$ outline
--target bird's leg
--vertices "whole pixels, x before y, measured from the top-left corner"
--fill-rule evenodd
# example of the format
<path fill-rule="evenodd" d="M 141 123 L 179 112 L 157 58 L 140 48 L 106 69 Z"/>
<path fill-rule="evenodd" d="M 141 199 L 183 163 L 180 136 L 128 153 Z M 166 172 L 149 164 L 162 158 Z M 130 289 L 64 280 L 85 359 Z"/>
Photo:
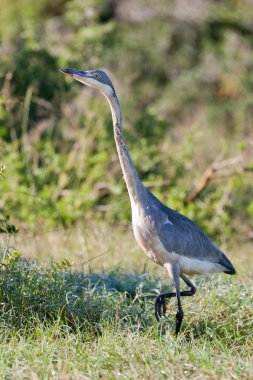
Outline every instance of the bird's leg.
<path fill-rule="evenodd" d="M 157 296 L 155 302 L 155 307 L 154 305 L 155 311 L 155 316 L 157 321 L 159 322 L 160 318 L 163 318 L 166 312 L 166 298 L 169 298 L 177 296 L 175 292 L 170 292 L 168 293 L 162 293 Z"/>
<path fill-rule="evenodd" d="M 160 318 L 161 318 L 165 315 L 166 311 L 166 302 L 165 300 L 166 298 L 175 296 L 175 293 L 161 293 L 163 294 L 159 294 L 156 298 L 155 303 L 154 309 L 155 307 L 155 316 L 157 321 L 159 322 Z"/>
<path fill-rule="evenodd" d="M 178 293 L 174 292 L 170 292 L 166 293 L 162 293 L 160 294 L 156 297 L 155 306 L 155 316 L 158 322 L 159 322 L 160 318 L 161 318 L 165 315 L 166 311 L 166 298 L 176 297 Z M 186 284 L 190 287 L 190 290 L 180 292 L 180 296 L 192 296 L 194 295 L 196 291 L 196 287 L 192 284 L 190 280 L 183 275 L 181 275 L 181 277 Z"/>
<path fill-rule="evenodd" d="M 181 273 L 181 278 L 190 288 L 190 290 L 189 291 L 181 292 L 181 297 L 182 296 L 192 296 L 196 293 L 196 289 L 197 290 L 195 286 L 187 277 L 182 274 Z M 186 294 L 182 294 L 183 293 L 188 293 Z"/>
<path fill-rule="evenodd" d="M 180 279 L 178 278 L 177 277 L 175 281 L 176 293 L 178 305 L 178 310 L 176 314 L 176 334 L 177 336 L 180 330 L 181 326 L 181 325 L 183 318 L 184 314 L 181 303 L 181 300 L 180 295 L 181 297 L 180 290 Z"/>
<path fill-rule="evenodd" d="M 196 293 L 196 288 L 188 278 L 183 275 L 181 275 L 182 280 L 190 287 L 190 290 L 184 291 L 180 291 L 179 279 L 179 275 L 177 275 L 177 270 L 174 270 L 175 274 L 173 273 L 173 278 L 176 289 L 176 292 L 163 293 L 159 295 L 156 297 L 155 306 L 155 316 L 158 322 L 165 314 L 166 312 L 166 298 L 177 297 L 178 303 L 178 311 L 176 315 L 176 333 L 177 335 L 180 330 L 180 329 L 183 317 L 183 313 L 180 296 L 192 296 Z"/>
<path fill-rule="evenodd" d="M 159 318 L 161 318 L 165 315 L 166 311 L 166 298 L 169 298 L 177 296 L 177 292 L 170 292 L 166 293 L 162 293 L 156 297 L 155 306 L 155 316 L 158 322 L 159 322 Z M 180 275 L 180 269 L 178 264 L 176 263 L 171 264 L 167 262 L 164 266 L 168 272 L 169 275 L 172 279 L 176 288 L 176 290 L 179 289 Z M 162 313 L 163 310 L 163 315 Z"/>
<path fill-rule="evenodd" d="M 177 297 L 178 305 L 178 310 L 176 316 L 176 336 L 180 330 L 181 325 L 183 317 L 183 311 L 181 303 L 181 298 L 180 300 L 181 295 L 185 296 L 189 296 L 191 291 L 186 291 L 180 292 L 179 287 L 177 292 L 163 293 L 157 296 L 155 303 L 155 316 L 158 322 L 159 322 L 160 318 L 164 317 L 164 316 L 166 312 L 166 298 Z"/>

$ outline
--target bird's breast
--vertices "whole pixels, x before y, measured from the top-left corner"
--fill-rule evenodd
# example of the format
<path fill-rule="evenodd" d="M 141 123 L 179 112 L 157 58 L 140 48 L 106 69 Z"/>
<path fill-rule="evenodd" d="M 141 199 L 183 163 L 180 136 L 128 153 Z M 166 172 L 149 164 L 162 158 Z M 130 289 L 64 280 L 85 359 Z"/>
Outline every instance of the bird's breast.
<path fill-rule="evenodd" d="M 138 244 L 145 252 L 148 257 L 158 264 L 163 266 L 165 261 L 164 251 L 161 246 L 156 229 L 156 225 L 155 220 L 152 215 L 149 211 L 149 209 L 145 210 L 139 208 L 138 206 L 134 205 L 134 208 L 132 205 L 132 216 L 133 230 L 135 238 Z"/>

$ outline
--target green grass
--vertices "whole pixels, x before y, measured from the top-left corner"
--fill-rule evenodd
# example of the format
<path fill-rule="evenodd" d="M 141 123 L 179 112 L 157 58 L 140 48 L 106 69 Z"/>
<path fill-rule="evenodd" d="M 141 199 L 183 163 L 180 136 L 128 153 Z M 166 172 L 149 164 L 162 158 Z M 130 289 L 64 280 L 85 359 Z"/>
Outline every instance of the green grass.
<path fill-rule="evenodd" d="M 158 292 L 169 288 L 167 278 L 150 273 L 125 272 L 115 269 L 97 272 L 93 269 L 89 271 L 72 266 L 65 260 L 51 263 L 47 266 L 36 261 L 28 260 L 14 254 L 7 254 L 1 265 L 0 284 L 0 336 L 0 374 L 3 379 L 164 379 L 249 379 L 253 377 L 252 358 L 253 329 L 252 294 L 252 279 L 242 267 L 242 275 L 234 276 L 214 276 L 210 279 L 195 278 L 198 290 L 194 297 L 183 300 L 185 316 L 180 335 L 176 338 L 174 334 L 176 306 L 174 301 L 168 302 L 168 316 L 158 325 L 153 314 L 153 305 L 155 296 Z"/>

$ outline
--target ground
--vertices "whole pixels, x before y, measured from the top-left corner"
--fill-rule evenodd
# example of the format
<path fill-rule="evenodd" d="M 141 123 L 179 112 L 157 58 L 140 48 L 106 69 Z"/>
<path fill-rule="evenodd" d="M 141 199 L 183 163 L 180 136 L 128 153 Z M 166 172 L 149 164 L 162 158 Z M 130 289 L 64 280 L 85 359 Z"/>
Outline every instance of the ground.
<path fill-rule="evenodd" d="M 216 275 L 205 278 L 196 276 L 197 294 L 182 301 L 185 315 L 180 335 L 176 338 L 174 333 L 176 306 L 174 300 L 168 303 L 168 317 L 158 325 L 153 314 L 153 305 L 156 294 L 162 289 L 170 289 L 171 285 L 164 270 L 150 261 L 136 245 L 130 228 L 113 228 L 103 224 L 87 226 L 81 224 L 68 230 L 43 231 L 38 235 L 23 230 L 14 238 L 2 238 L 2 247 L 8 247 L 12 254 L 3 261 L 1 276 L 1 345 L 0 371 L 2 379 L 167 379 L 249 379 L 253 377 L 252 354 L 252 266 L 250 244 L 231 242 L 231 247 L 223 247 L 238 271 L 237 276 Z M 15 254 L 15 248 L 20 252 Z"/>

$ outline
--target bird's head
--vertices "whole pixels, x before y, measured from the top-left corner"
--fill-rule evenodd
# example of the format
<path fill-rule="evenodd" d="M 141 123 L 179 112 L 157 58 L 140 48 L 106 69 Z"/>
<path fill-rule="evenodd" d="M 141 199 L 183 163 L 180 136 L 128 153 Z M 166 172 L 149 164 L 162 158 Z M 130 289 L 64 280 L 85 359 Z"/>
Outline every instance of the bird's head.
<path fill-rule="evenodd" d="M 105 96 L 109 97 L 114 95 L 115 91 L 111 81 L 109 77 L 104 71 L 98 70 L 85 71 L 74 69 L 59 69 L 59 72 L 60 71 L 66 75 L 70 76 L 77 80 L 86 85 L 97 89 L 101 91 Z"/>

